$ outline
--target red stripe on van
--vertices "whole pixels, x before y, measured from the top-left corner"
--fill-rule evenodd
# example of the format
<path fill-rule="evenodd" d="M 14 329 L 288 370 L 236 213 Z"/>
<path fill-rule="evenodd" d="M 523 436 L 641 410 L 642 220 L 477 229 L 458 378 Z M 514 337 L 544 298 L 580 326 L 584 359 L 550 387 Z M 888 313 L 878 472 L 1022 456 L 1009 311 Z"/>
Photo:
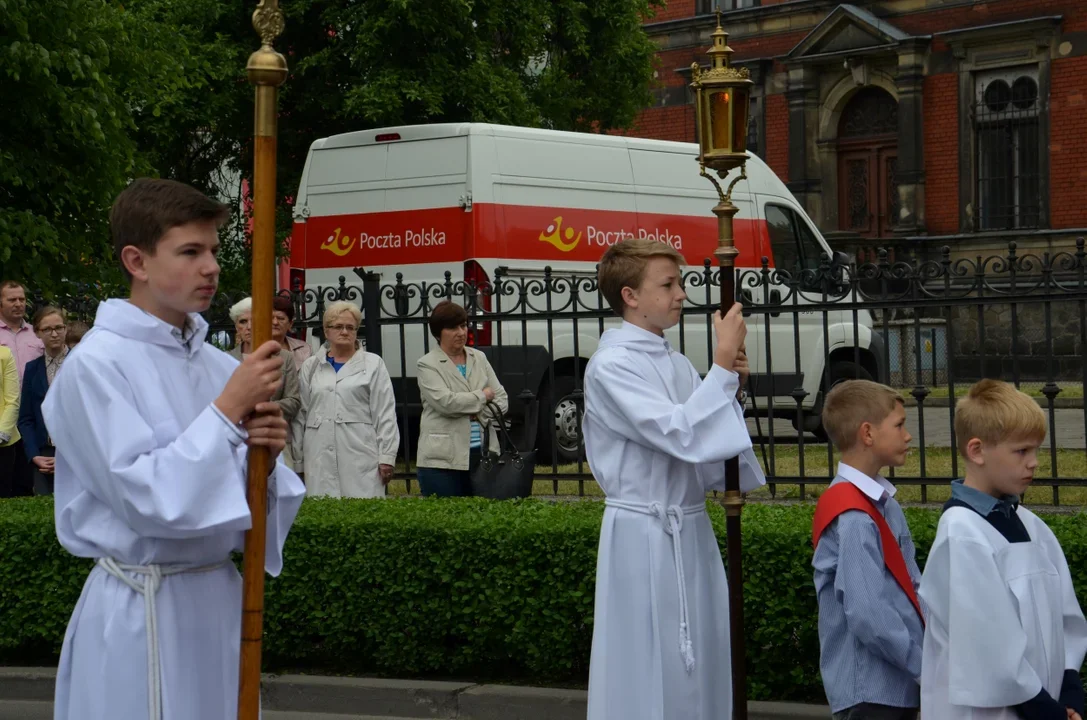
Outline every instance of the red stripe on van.
<path fill-rule="evenodd" d="M 504 205 L 479 203 L 468 213 L 459 207 L 308 218 L 304 233 L 296 227 L 294 236 L 306 239 L 292 247 L 292 266 L 314 269 L 359 266 L 366 267 L 464 261 L 475 258 L 493 258 L 511 260 L 598 262 L 606 248 L 627 237 L 646 237 L 666 242 L 683 254 L 689 265 L 701 265 L 704 258 L 712 258 L 717 245 L 717 218 L 586 209 Z M 736 217 L 734 224 L 739 267 L 761 267 L 761 255 L 770 255 L 764 222 Z"/>
<path fill-rule="evenodd" d="M 294 267 L 304 268 L 306 261 L 306 240 L 307 225 L 302 222 L 295 221 L 292 226 L 292 231 L 289 240 L 288 248 L 290 252 L 290 264 Z"/>

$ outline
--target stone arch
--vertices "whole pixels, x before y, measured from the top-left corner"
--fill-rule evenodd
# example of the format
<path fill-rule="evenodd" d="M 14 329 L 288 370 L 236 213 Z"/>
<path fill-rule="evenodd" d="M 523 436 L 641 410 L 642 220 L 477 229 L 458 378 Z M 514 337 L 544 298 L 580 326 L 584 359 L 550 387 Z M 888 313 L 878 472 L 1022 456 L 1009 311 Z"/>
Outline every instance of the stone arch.
<path fill-rule="evenodd" d="M 900 100 L 894 77 L 881 70 L 871 70 L 866 85 L 858 86 L 852 73 L 844 72 L 841 78 L 828 93 L 820 108 L 820 114 L 818 136 L 819 141 L 824 142 L 836 140 L 838 136 L 838 129 L 842 113 L 855 94 L 866 87 L 878 87 L 889 93 L 896 101 Z"/>

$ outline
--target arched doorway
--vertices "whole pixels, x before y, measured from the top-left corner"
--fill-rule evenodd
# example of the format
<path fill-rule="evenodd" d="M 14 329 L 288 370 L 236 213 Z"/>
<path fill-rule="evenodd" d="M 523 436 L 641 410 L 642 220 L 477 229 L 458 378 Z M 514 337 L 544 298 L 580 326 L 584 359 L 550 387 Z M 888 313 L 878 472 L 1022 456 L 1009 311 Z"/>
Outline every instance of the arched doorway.
<path fill-rule="evenodd" d="M 889 236 L 898 219 L 899 203 L 896 177 L 897 163 L 897 100 L 886 91 L 877 87 L 866 87 L 855 93 L 841 113 L 838 130 L 838 169 L 839 225 L 841 230 L 854 232 L 864 237 L 872 238 Z"/>

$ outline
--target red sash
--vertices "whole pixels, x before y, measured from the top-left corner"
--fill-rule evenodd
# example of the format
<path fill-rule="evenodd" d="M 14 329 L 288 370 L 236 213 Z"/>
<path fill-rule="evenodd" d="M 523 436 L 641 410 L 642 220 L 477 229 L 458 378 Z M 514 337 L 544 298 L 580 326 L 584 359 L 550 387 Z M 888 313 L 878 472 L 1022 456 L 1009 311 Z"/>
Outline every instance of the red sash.
<path fill-rule="evenodd" d="M 910 600 L 924 625 L 924 616 L 903 556 L 896 537 L 883 516 L 875 507 L 872 501 L 858 488 L 850 482 L 841 482 L 829 488 L 819 499 L 813 521 L 812 537 L 813 547 L 817 545 L 821 536 L 827 527 L 841 514 L 847 511 L 854 510 L 865 512 L 874 520 L 880 533 L 884 562 L 889 571 Z"/>

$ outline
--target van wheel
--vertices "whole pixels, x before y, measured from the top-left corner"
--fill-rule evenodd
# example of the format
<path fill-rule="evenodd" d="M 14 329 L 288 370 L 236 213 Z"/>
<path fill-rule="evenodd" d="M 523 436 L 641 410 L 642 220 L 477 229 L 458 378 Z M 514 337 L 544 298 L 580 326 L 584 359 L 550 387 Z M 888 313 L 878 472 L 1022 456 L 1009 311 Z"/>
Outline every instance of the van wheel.
<path fill-rule="evenodd" d="M 840 361 L 832 363 L 824 380 L 823 387 L 824 399 L 826 393 L 830 391 L 833 387 L 847 380 L 857 379 L 873 381 L 873 377 L 863 366 L 851 361 Z M 823 426 L 821 416 L 821 407 L 820 414 L 806 419 L 810 421 L 811 432 L 820 442 L 827 442 L 829 438 Z M 793 422 L 796 427 L 796 418 Z"/>
<path fill-rule="evenodd" d="M 572 376 L 557 376 L 552 390 L 546 384 L 541 388 L 539 399 L 538 462 L 548 464 L 553 460 L 558 464 L 577 462 L 579 458 L 584 458 L 581 424 L 584 412 L 584 397 L 573 397 L 576 379 Z M 552 436 L 552 427 L 554 431 L 554 440 Z"/>

